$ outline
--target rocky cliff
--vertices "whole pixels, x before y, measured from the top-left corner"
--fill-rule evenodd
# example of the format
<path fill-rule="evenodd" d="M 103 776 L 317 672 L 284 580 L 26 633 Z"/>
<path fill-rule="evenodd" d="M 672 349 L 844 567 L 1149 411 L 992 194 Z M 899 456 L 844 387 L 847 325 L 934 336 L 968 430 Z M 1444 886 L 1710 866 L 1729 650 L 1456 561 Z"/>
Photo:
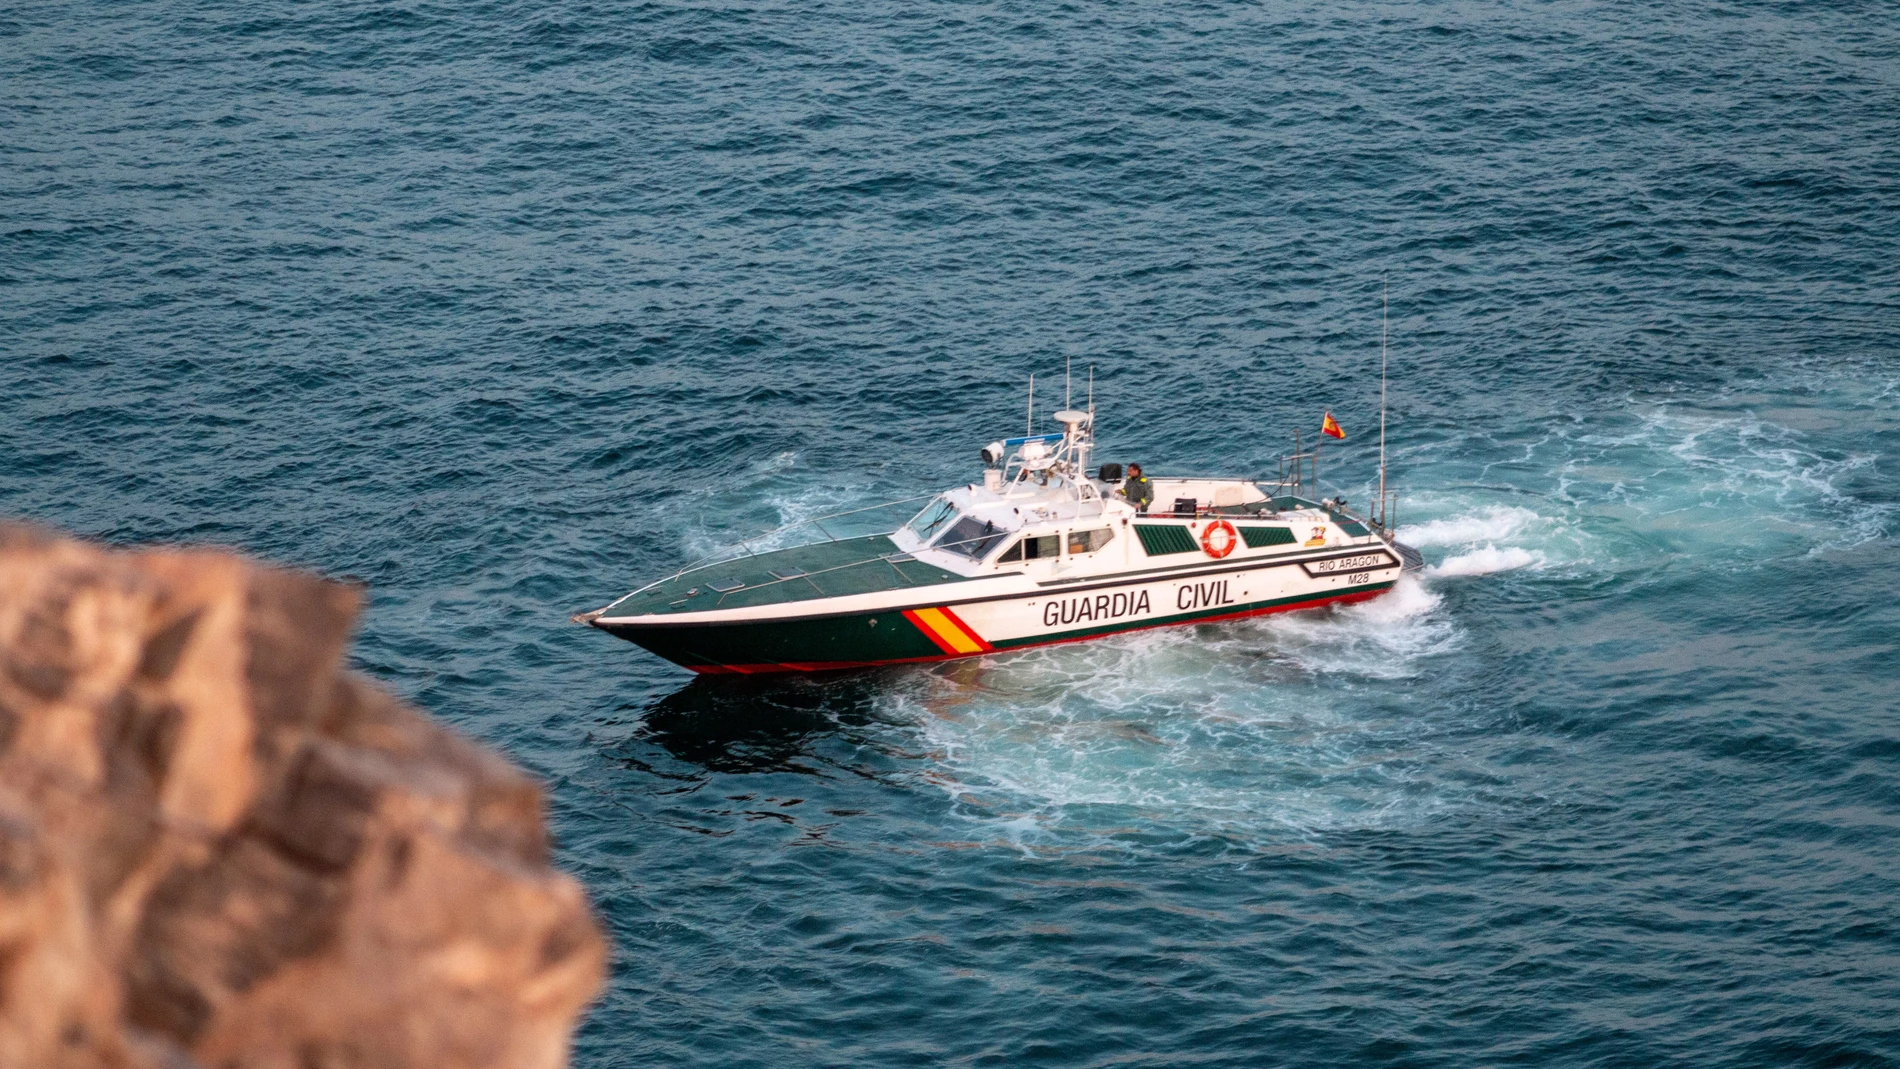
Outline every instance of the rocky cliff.
<path fill-rule="evenodd" d="M 579 885 L 550 867 L 540 788 L 528 776 L 341 668 L 359 596 L 355 589 L 210 550 L 109 551 L 23 527 L 0 528 L 0 1069 L 73 1067 L 350 1069 L 483 1066 L 535 1069 L 565 1065 L 571 1027 L 600 984 L 606 946 Z"/>

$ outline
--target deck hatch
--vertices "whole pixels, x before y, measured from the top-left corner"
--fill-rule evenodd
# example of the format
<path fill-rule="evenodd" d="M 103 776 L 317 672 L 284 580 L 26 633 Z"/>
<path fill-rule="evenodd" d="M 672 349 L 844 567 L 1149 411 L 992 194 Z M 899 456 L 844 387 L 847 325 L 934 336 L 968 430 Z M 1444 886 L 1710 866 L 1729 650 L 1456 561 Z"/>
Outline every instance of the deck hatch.
<path fill-rule="evenodd" d="M 779 580 L 788 580 L 802 577 L 807 574 L 802 568 L 788 567 L 769 570 L 768 574 Z"/>
<path fill-rule="evenodd" d="M 746 584 L 735 578 L 728 578 L 722 580 L 714 581 L 707 584 L 715 591 L 721 593 L 728 593 L 742 588 Z"/>
<path fill-rule="evenodd" d="M 1297 540 L 1290 528 L 1282 527 L 1259 527 L 1243 526 L 1238 529 L 1248 548 L 1257 549 L 1273 546 L 1294 544 Z"/>
<path fill-rule="evenodd" d="M 1135 524 L 1135 530 L 1148 557 L 1195 551 L 1197 547 L 1194 539 L 1185 526 L 1177 525 L 1157 525 Z"/>

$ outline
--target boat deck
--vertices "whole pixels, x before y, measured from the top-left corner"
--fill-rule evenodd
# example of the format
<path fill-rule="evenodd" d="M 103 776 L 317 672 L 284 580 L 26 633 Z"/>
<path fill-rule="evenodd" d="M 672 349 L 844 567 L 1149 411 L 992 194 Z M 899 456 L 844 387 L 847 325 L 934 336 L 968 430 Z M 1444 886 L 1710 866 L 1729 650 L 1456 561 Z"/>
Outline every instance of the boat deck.
<path fill-rule="evenodd" d="M 620 599 L 601 612 L 602 617 L 681 613 L 763 606 L 964 581 L 969 578 L 919 561 L 902 552 L 886 535 L 854 537 L 766 552 L 692 569 Z"/>

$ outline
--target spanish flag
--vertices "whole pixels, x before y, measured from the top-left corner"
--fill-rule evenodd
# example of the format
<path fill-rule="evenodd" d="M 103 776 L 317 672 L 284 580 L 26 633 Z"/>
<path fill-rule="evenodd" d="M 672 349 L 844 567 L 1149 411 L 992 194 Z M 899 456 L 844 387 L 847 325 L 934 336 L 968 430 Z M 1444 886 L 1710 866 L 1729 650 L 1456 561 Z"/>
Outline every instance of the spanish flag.
<path fill-rule="evenodd" d="M 1321 434 L 1343 440 L 1346 436 L 1341 427 L 1335 420 L 1329 410 L 1324 417 Z"/>

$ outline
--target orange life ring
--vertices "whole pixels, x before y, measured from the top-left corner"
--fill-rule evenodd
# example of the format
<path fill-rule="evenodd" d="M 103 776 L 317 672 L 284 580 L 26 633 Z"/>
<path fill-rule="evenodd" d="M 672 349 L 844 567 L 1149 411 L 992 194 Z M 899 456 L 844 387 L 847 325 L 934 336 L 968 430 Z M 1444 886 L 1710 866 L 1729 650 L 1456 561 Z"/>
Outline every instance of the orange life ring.
<path fill-rule="evenodd" d="M 1223 519 L 1211 522 L 1203 532 L 1200 541 L 1202 550 L 1214 559 L 1221 559 L 1233 552 L 1241 540 L 1233 524 Z M 1217 544 L 1215 537 L 1218 531 L 1223 537 Z"/>

